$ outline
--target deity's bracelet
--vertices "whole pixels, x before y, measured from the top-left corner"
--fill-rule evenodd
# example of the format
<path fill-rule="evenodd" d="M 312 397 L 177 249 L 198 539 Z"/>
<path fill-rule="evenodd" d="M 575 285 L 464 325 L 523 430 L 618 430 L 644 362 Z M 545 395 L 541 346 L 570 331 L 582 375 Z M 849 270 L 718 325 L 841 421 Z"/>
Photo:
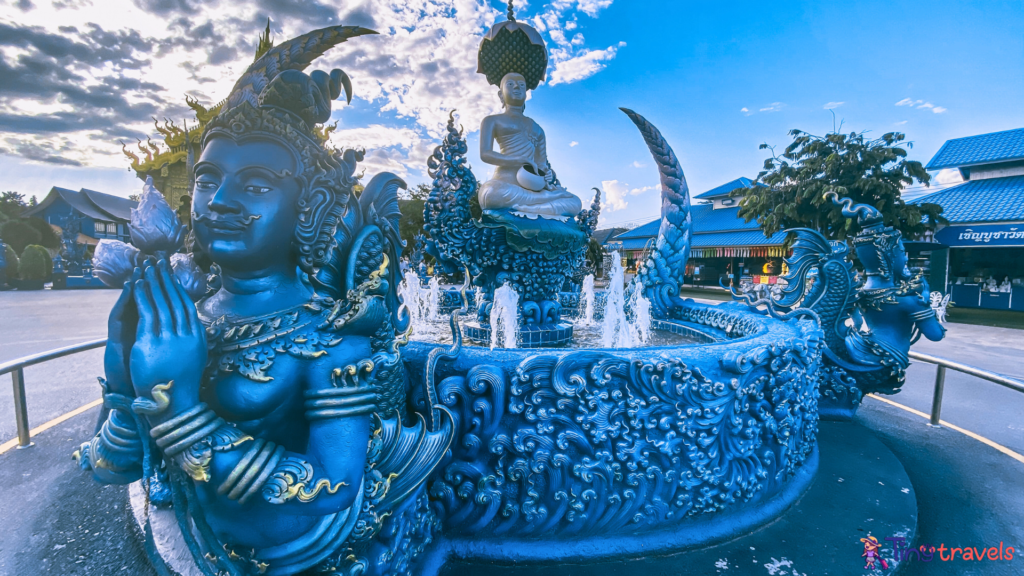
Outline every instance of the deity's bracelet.
<path fill-rule="evenodd" d="M 217 416 L 205 403 L 201 403 L 152 428 L 150 433 L 159 448 L 169 457 L 173 457 L 214 432 L 220 427 L 225 425 L 225 421 Z"/>
<path fill-rule="evenodd" d="M 75 454 L 80 466 L 87 469 L 104 469 L 114 472 L 125 472 L 139 466 L 143 452 L 142 440 L 137 430 L 133 419 L 124 416 L 120 410 L 113 409 L 103 424 L 99 433 L 89 442 L 83 444 Z"/>
<path fill-rule="evenodd" d="M 202 402 L 192 408 L 152 428 L 150 433 L 167 458 L 174 462 L 194 480 L 198 482 L 205 482 L 210 480 L 209 466 L 214 453 L 229 450 L 253 439 L 219 417 Z"/>

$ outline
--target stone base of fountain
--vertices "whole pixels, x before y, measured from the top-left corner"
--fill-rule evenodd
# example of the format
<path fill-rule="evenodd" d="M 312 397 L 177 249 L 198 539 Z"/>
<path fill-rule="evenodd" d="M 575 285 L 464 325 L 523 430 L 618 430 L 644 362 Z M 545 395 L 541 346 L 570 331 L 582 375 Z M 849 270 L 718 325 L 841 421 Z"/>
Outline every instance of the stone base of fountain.
<path fill-rule="evenodd" d="M 555 324 L 541 326 L 533 325 L 525 325 L 519 327 L 518 347 L 525 348 L 545 348 L 566 346 L 572 342 L 573 332 L 573 325 L 568 322 L 560 322 Z M 463 322 L 463 334 L 466 339 L 472 342 L 483 345 L 489 345 L 491 338 L 491 327 L 476 321 Z"/>
<path fill-rule="evenodd" d="M 596 557 L 614 555 L 617 547 L 628 547 L 632 540 L 646 540 L 646 554 L 624 554 L 622 558 L 586 560 L 574 543 L 441 539 L 422 573 L 440 576 L 467 576 L 487 573 L 491 576 L 645 576 L 666 574 L 860 574 L 867 573 L 890 576 L 900 573 L 908 561 L 894 557 L 892 542 L 884 538 L 904 538 L 902 557 L 915 538 L 918 512 L 914 487 L 897 457 L 867 429 L 855 423 L 822 422 L 820 432 L 817 471 L 813 479 L 794 489 L 805 490 L 798 500 L 778 498 L 784 508 L 773 521 L 759 526 L 725 517 L 665 534 L 624 535 L 588 550 Z M 871 535 L 879 540 L 887 567 L 878 564 L 875 570 L 862 570 L 865 564 L 860 539 Z M 567 557 L 545 560 L 539 557 L 564 553 Z"/>

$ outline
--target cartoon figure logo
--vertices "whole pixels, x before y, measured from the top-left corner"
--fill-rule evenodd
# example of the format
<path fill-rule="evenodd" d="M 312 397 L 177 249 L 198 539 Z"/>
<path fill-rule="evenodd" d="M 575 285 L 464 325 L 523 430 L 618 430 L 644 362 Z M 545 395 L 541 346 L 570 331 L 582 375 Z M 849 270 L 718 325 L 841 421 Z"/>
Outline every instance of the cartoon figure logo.
<path fill-rule="evenodd" d="M 888 564 L 885 559 L 880 557 L 879 552 L 881 545 L 875 536 L 870 536 L 859 539 L 864 545 L 864 553 L 861 555 L 866 558 L 866 562 L 865 569 L 876 569 L 876 561 L 881 563 L 882 568 L 887 569 L 889 568 Z"/>

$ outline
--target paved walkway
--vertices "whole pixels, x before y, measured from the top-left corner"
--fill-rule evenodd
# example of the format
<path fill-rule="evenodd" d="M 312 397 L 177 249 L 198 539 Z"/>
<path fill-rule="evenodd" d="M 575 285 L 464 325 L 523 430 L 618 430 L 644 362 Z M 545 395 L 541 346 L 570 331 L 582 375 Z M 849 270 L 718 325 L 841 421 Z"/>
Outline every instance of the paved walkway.
<path fill-rule="evenodd" d="M 92 409 L 34 437 L 35 448 L 0 453 L 0 517 L 6 520 L 0 536 L 0 574 L 148 574 L 133 538 L 127 533 L 123 503 L 124 488 L 99 486 L 74 466 L 69 453 L 91 435 L 98 409 Z M 869 397 L 858 418 L 899 456 L 913 481 L 920 505 L 920 541 L 951 546 L 998 546 L 1000 541 L 1024 550 L 1024 464 L 953 430 L 930 428 L 924 419 Z M 68 292 L 0 292 L 0 361 L 105 336 L 106 315 L 117 296 L 116 290 Z M 942 418 L 1024 455 L 1024 396 L 984 381 L 949 371 Z M 102 373 L 102 349 L 26 369 L 31 426 L 36 426 L 100 397 L 95 378 Z M 948 323 L 948 336 L 942 343 L 920 342 L 913 349 L 1024 379 L 1024 331 Z M 930 411 L 934 366 L 913 364 L 904 391 L 890 399 L 923 412 Z M 1024 555 L 1020 564 L 981 563 L 976 565 L 935 563 L 911 566 L 910 574 L 972 574 L 993 575 L 1024 574 Z M 0 443 L 15 436 L 10 392 L 0 394 Z M 9 377 L 4 376 L 0 392 L 9 390 Z M 100 556 L 95 550 L 112 551 Z"/>

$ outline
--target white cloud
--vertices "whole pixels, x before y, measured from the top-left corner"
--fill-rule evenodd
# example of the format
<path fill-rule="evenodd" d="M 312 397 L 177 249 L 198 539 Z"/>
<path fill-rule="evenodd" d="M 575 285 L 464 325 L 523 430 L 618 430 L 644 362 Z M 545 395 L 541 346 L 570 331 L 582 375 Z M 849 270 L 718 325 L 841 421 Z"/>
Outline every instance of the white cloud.
<path fill-rule="evenodd" d="M 744 107 L 739 111 L 746 113 L 749 112 L 748 108 Z"/>
<path fill-rule="evenodd" d="M 570 147 L 574 147 L 580 144 L 576 141 L 571 141 L 569 145 Z"/>
<path fill-rule="evenodd" d="M 602 193 L 602 212 L 613 212 L 627 208 L 628 204 L 625 198 L 628 193 L 628 186 L 616 180 L 601 181 Z"/>
<path fill-rule="evenodd" d="M 773 112 L 781 110 L 786 104 L 779 102 L 774 102 L 766 107 L 758 109 L 761 112 Z"/>
<path fill-rule="evenodd" d="M 907 120 L 902 120 L 904 121 L 899 121 L 894 123 L 894 125 L 898 126 L 903 125 L 907 123 Z"/>
<path fill-rule="evenodd" d="M 0 7 L 0 20 L 41 28 L 52 35 L 75 36 L 57 28 L 76 25 L 85 36 L 86 22 L 95 22 L 105 31 L 140 35 L 150 52 L 137 52 L 138 68 L 83 65 L 74 70 L 90 84 L 112 86 L 115 78 L 133 78 L 154 88 L 124 95 L 129 102 L 155 107 L 154 115 L 191 119 L 192 115 L 181 100 L 183 91 L 197 97 L 208 106 L 226 97 L 238 76 L 251 61 L 251 55 L 269 3 L 283 6 L 273 13 L 272 34 L 275 43 L 332 23 L 360 24 L 379 31 L 380 35 L 355 38 L 328 51 L 314 66 L 319 69 L 342 68 L 352 77 L 355 96 L 363 107 L 379 108 L 389 120 L 379 120 L 371 126 L 339 130 L 331 140 L 338 146 L 363 146 L 367 151 L 365 163 L 368 174 L 373 166 L 385 166 L 401 175 L 424 172 L 426 158 L 441 136 L 450 111 L 458 110 L 459 120 L 468 132 L 476 131 L 482 118 L 501 109 L 495 90 L 477 71 L 477 50 L 483 35 L 505 12 L 478 0 L 353 0 L 344 3 L 310 0 L 301 3 L 239 0 L 221 0 L 184 9 L 187 2 L 122 2 L 117 10 L 110 10 L 106 2 L 81 2 L 64 9 L 37 0 L 34 8 L 24 13 L 8 3 Z M 596 18 L 613 0 L 553 0 L 538 4 L 531 21 L 546 38 L 549 49 L 549 84 L 572 83 L 589 77 L 603 69 L 625 43 L 599 49 L 588 48 L 581 30 L 580 17 Z M 0 151 L 39 161 L 44 150 L 58 151 L 66 162 L 91 166 L 128 166 L 114 137 L 107 132 L 81 129 L 71 132 L 2 134 Z M 24 101 L 0 98 L 0 114 L 42 115 L 69 114 L 95 121 L 96 111 L 70 107 L 57 98 Z M 128 134 L 155 134 L 147 111 L 140 120 L 117 118 Z M 336 103 L 334 119 L 346 123 L 345 105 Z M 223 60 L 211 59 L 214 47 L 226 51 Z M 8 61 L 19 54 L 3 52 Z"/>
<path fill-rule="evenodd" d="M 575 56 L 562 60 L 555 60 L 554 69 L 550 74 L 549 84 L 552 86 L 564 83 L 571 83 L 586 79 L 603 70 L 606 66 L 605 62 L 613 59 L 617 53 L 618 49 L 625 46 L 626 42 L 619 42 L 618 46 L 611 46 L 603 50 L 585 50 Z M 552 50 L 553 56 L 556 51 Z"/>
<path fill-rule="evenodd" d="M 829 110 L 837 108 L 844 104 L 844 102 L 829 102 L 823 106 L 823 109 Z"/>
<path fill-rule="evenodd" d="M 584 13 L 591 17 L 596 17 L 599 11 L 611 5 L 614 0 L 577 0 L 578 10 Z"/>
<path fill-rule="evenodd" d="M 640 162 L 635 160 L 630 165 L 631 167 L 636 168 L 642 168 L 646 167 L 646 164 Z"/>
<path fill-rule="evenodd" d="M 659 190 L 661 186 L 646 186 L 638 188 L 632 188 L 629 192 L 629 196 L 636 196 L 652 190 Z"/>
<path fill-rule="evenodd" d="M 946 186 L 961 183 L 964 181 L 959 169 L 954 168 L 941 169 L 934 179 L 935 183 L 940 186 Z"/>
<path fill-rule="evenodd" d="M 937 106 L 932 103 L 920 99 L 916 100 L 909 98 L 905 98 L 894 104 L 897 106 L 903 106 L 914 107 L 918 109 L 930 110 L 934 113 L 939 114 L 946 112 L 947 108 L 941 106 Z"/>

